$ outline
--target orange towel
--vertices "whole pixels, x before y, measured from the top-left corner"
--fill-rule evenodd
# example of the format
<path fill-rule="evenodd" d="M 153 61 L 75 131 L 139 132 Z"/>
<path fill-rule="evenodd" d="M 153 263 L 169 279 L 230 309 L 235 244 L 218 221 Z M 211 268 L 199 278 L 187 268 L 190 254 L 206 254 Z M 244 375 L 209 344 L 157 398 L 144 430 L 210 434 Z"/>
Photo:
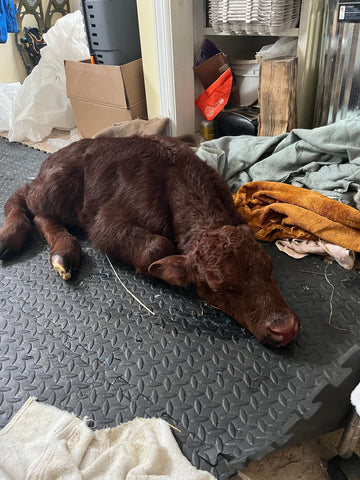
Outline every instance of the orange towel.
<path fill-rule="evenodd" d="M 360 253 L 360 211 L 352 207 L 348 206 L 314 191 L 277 182 L 258 181 L 245 184 L 233 195 L 234 203 L 238 210 L 245 218 L 259 240 L 271 242 L 277 239 L 291 238 L 308 239 L 320 239 L 333 244 L 341 246 Z"/>

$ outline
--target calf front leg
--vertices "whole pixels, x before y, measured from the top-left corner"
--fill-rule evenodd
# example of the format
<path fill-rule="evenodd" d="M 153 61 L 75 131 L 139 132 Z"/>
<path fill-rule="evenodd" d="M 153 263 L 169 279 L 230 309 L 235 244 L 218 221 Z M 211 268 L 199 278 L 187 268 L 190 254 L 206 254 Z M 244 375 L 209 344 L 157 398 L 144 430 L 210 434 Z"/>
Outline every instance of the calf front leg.
<path fill-rule="evenodd" d="M 43 237 L 44 237 L 50 248 L 50 260 L 54 269 L 58 272 L 61 278 L 68 280 L 71 276 L 72 270 L 77 269 L 79 265 L 80 259 L 81 248 L 79 243 L 75 237 L 69 233 L 65 226 L 60 224 L 50 217 L 36 215 L 34 218 L 34 223 L 37 229 Z"/>
<path fill-rule="evenodd" d="M 160 259 L 177 253 L 175 246 L 172 241 L 163 236 L 155 234 L 139 226 L 130 223 L 116 224 L 109 222 L 105 228 L 96 228 L 96 221 L 89 235 L 92 245 L 96 248 L 112 257 L 121 259 L 135 267 L 136 271 L 146 274 L 148 273 L 148 267 L 154 262 Z"/>

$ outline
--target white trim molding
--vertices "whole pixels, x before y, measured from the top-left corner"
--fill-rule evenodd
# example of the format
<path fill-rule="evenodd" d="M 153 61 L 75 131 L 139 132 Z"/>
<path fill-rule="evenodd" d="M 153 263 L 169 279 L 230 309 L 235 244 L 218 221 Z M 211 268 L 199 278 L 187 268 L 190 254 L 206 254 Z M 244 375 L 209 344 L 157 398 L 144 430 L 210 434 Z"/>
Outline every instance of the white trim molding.
<path fill-rule="evenodd" d="M 176 136 L 195 132 L 194 80 L 193 67 L 194 54 L 193 35 L 193 0 L 152 0 L 154 19 L 154 30 L 159 89 L 160 115 L 169 118 L 168 135 Z"/>

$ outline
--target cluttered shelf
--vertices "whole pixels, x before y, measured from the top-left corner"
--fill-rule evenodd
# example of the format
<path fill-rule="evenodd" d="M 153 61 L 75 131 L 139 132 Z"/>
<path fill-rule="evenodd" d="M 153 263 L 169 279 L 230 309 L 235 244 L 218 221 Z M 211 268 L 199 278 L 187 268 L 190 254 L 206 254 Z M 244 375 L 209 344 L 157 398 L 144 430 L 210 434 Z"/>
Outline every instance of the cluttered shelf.
<path fill-rule="evenodd" d="M 205 40 L 213 42 L 226 57 L 225 63 L 229 65 L 234 79 L 226 111 L 222 116 L 228 121 L 229 109 L 236 106 L 236 113 L 244 114 L 244 109 L 257 107 L 260 112 L 257 134 L 262 135 L 281 133 L 295 127 L 296 106 L 295 108 L 296 86 L 298 82 L 298 43 L 303 41 L 304 25 L 300 28 L 300 19 L 303 6 L 306 14 L 309 4 L 300 0 L 291 0 L 285 4 L 280 0 L 270 0 L 255 2 L 248 0 L 204 0 L 205 5 L 202 30 Z M 284 92 L 290 93 L 280 110 L 272 108 L 270 113 L 267 112 L 270 98 L 272 106 L 277 100 L 284 98 Z M 215 63 L 213 59 L 194 69 L 197 74 L 200 69 L 208 69 L 210 63 Z M 263 131 L 266 124 L 277 125 L 276 131 Z M 214 130 L 216 130 L 221 117 L 215 117 L 214 122 Z M 239 90 L 237 102 L 233 95 L 235 90 Z M 260 83 L 260 65 L 262 65 L 262 79 Z M 277 70 L 275 80 L 273 67 Z M 269 68 L 269 60 L 271 60 L 271 68 Z M 238 104 L 242 108 L 239 113 Z M 220 67 L 223 73 L 224 66 Z M 300 61 L 300 73 L 302 67 Z M 251 111 L 251 123 L 253 116 Z"/>
<path fill-rule="evenodd" d="M 209 38 L 205 38 L 197 55 L 193 69 L 204 90 L 198 97 L 195 103 L 204 118 L 200 125 L 200 131 L 203 137 L 207 139 L 230 135 L 251 135 L 270 136 L 280 134 L 290 130 L 296 126 L 296 120 L 295 115 L 297 63 L 296 53 L 297 45 L 297 39 L 292 37 L 283 37 L 268 45 L 262 46 L 256 53 L 245 50 L 241 53 L 236 49 L 231 52 L 222 49 Z"/>

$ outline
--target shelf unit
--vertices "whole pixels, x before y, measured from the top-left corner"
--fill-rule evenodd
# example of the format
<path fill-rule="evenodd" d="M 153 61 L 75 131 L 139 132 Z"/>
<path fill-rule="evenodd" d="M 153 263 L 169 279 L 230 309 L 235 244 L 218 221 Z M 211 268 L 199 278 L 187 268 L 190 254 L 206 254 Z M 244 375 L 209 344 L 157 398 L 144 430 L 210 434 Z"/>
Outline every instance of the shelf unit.
<path fill-rule="evenodd" d="M 200 114 L 193 101 L 203 90 L 198 82 L 194 81 L 193 63 L 205 37 L 209 36 L 215 43 L 227 41 L 236 43 L 236 36 L 243 45 L 250 41 L 257 48 L 275 41 L 276 36 L 245 35 L 225 35 L 216 33 L 207 27 L 205 21 L 206 4 L 202 1 L 194 0 L 187 2 L 174 2 L 170 0 L 152 0 L 153 17 L 154 21 L 153 32 L 154 51 L 147 57 L 143 54 L 144 74 L 146 80 L 151 77 L 146 66 L 149 62 L 153 66 L 155 55 L 157 76 L 155 89 L 151 83 L 146 93 L 153 96 L 160 106 L 157 116 L 169 117 L 168 134 L 175 136 L 195 132 L 199 123 Z M 297 99 L 298 103 L 297 114 L 298 126 L 302 128 L 312 128 L 320 53 L 324 11 L 324 0 L 302 0 L 301 14 L 299 28 L 283 32 L 282 35 L 297 37 L 298 76 L 297 87 Z M 138 0 L 138 5 L 148 7 L 150 3 L 146 0 Z M 193 25 L 192 32 L 188 25 Z"/>
<path fill-rule="evenodd" d="M 216 32 L 210 27 L 206 26 L 206 0 L 205 0 L 203 11 L 203 26 L 202 31 L 203 37 L 209 37 L 213 39 L 215 43 L 222 38 L 233 38 L 238 37 L 257 40 L 252 42 L 257 44 L 266 38 L 274 41 L 277 38 L 285 36 L 296 37 L 298 41 L 297 51 L 298 65 L 297 88 L 297 123 L 300 128 L 313 128 L 314 107 L 316 92 L 319 59 L 322 33 L 324 9 L 324 2 L 316 0 L 302 0 L 300 20 L 298 28 L 292 28 L 281 32 L 281 35 L 243 34 L 239 34 L 223 32 Z M 252 40 L 247 40 L 248 44 Z"/>

